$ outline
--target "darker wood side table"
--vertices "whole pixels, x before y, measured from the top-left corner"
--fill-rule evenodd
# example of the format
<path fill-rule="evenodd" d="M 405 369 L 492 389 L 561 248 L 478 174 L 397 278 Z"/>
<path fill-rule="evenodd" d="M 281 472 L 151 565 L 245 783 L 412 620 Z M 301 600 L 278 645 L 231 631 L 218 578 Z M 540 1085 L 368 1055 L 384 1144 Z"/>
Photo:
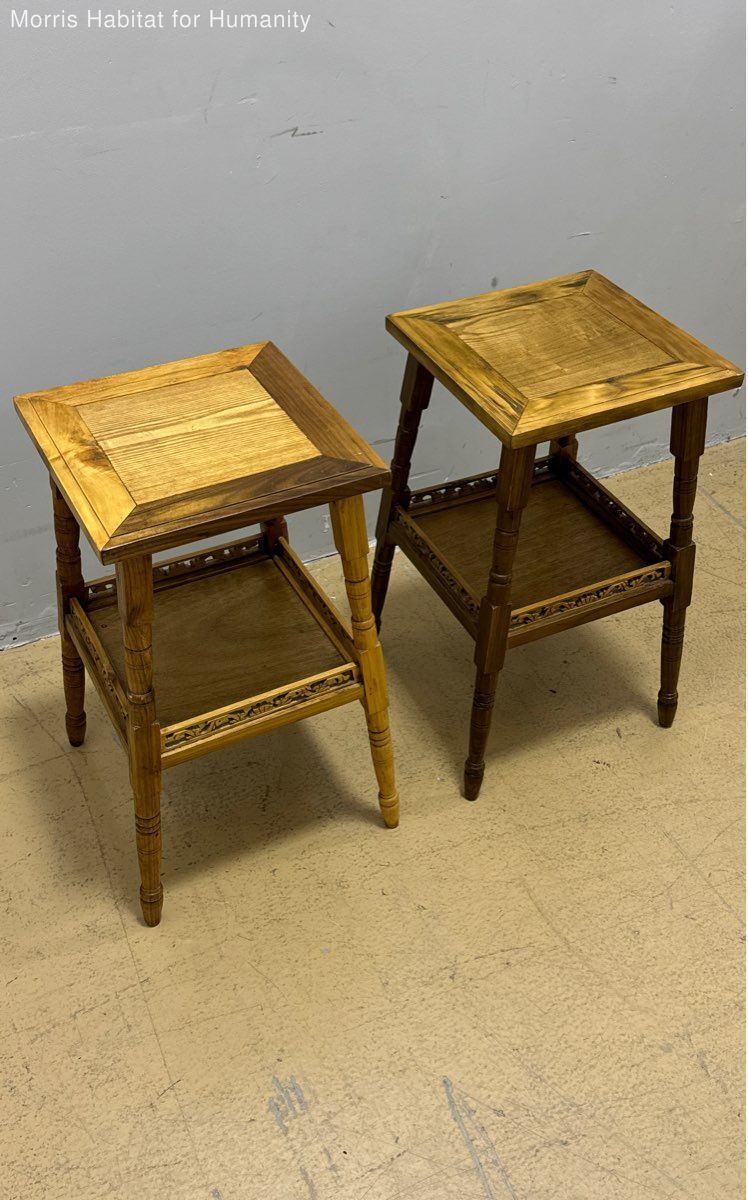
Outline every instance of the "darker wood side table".
<path fill-rule="evenodd" d="M 408 351 L 390 485 L 382 496 L 372 581 L 374 611 L 379 625 L 396 545 L 400 547 L 475 640 L 476 677 L 464 782 L 467 799 L 477 799 L 484 773 L 484 758 L 498 676 L 508 648 L 656 599 L 664 606 L 658 715 L 661 726 L 672 725 L 678 700 L 677 685 L 694 568 L 693 513 L 699 460 L 704 448 L 708 396 L 740 385 L 741 370 L 592 270 L 539 283 L 391 315 L 386 328 Z M 671 451 L 676 462 L 670 535 L 663 541 L 577 462 L 577 432 L 672 406 Z M 502 443 L 499 471 L 410 492 L 407 481 L 421 417 L 436 378 Z M 550 440 L 550 454 L 536 459 L 536 445 Z"/>
<path fill-rule="evenodd" d="M 385 464 L 271 342 L 267 342 L 16 398 L 16 406 L 48 469 L 52 484 L 57 553 L 57 587 L 68 739 L 74 746 L 83 743 L 85 670 L 89 673 L 128 755 L 134 802 L 142 913 L 148 926 L 158 924 L 162 910 L 160 789 L 163 768 L 357 699 L 363 703 L 384 822 L 392 828 L 398 824 L 399 799 L 395 784 L 383 659 L 372 614 L 362 493 L 379 488 L 390 478 Z M 353 623 L 347 624 L 288 545 L 284 514 L 328 502 L 335 543 L 341 558 Z M 262 526 L 258 535 L 153 564 L 153 553 L 256 523 Z M 82 577 L 78 530 L 83 529 L 102 563 L 115 566 L 115 575 L 88 583 Z"/>

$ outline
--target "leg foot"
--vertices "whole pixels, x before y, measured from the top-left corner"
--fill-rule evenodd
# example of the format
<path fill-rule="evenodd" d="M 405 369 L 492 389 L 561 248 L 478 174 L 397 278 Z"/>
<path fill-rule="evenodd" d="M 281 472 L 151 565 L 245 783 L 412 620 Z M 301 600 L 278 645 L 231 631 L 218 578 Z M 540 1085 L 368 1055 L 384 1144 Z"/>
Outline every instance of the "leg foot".
<path fill-rule="evenodd" d="M 399 825 L 400 799 L 395 783 L 392 747 L 387 710 L 367 714 L 367 722 L 372 759 L 379 788 L 379 804 L 384 824 L 389 828 L 395 828 Z"/>
<path fill-rule="evenodd" d="M 86 714 L 85 711 L 79 716 L 73 716 L 68 712 L 65 720 L 67 737 L 71 746 L 75 747 L 79 747 L 83 745 L 85 739 L 86 727 Z"/>
<path fill-rule="evenodd" d="M 384 797 L 380 791 L 379 798 L 380 808 L 385 826 L 392 829 L 397 828 L 399 824 L 400 804 L 399 794 L 396 791 L 392 797 Z"/>
<path fill-rule="evenodd" d="M 144 920 L 146 925 L 150 927 L 155 927 L 160 923 L 162 911 L 163 899 L 163 888 L 159 884 L 159 889 L 156 893 L 145 892 L 141 884 L 140 893 L 140 902 Z"/>
<path fill-rule="evenodd" d="M 673 724 L 676 714 L 678 697 L 677 692 L 673 694 L 664 694 L 660 692 L 657 703 L 658 717 L 659 725 L 664 728 L 670 728 Z"/>
<path fill-rule="evenodd" d="M 63 682 L 66 705 L 65 723 L 67 736 L 70 744 L 75 747 L 81 746 L 84 742 L 86 730 L 86 713 L 84 708 L 85 684 L 85 668 L 71 642 L 66 638 L 62 652 Z"/>
<path fill-rule="evenodd" d="M 674 611 L 670 602 L 665 601 L 661 650 L 661 682 L 657 704 L 659 725 L 665 728 L 670 728 L 674 722 L 678 701 L 678 692 L 677 687 L 679 676 L 684 642 L 686 610 Z"/>
<path fill-rule="evenodd" d="M 136 832 L 136 841 L 141 881 L 139 893 L 141 908 L 146 925 L 153 927 L 160 923 L 163 901 L 163 889 L 160 878 L 162 847 L 160 809 L 160 796 L 155 787 L 144 787 L 134 780 L 136 814 L 135 818 Z M 143 809 L 151 810 L 147 815 Z"/>
<path fill-rule="evenodd" d="M 483 780 L 485 768 L 484 755 L 490 731 L 498 674 L 484 675 L 479 671 L 477 676 L 471 715 L 469 746 L 469 752 L 465 763 L 464 778 L 464 792 L 467 799 L 471 801 L 477 800 Z"/>
<path fill-rule="evenodd" d="M 369 743 L 371 751 L 371 759 L 379 787 L 379 806 L 385 826 L 389 829 L 396 829 L 400 822 L 400 795 L 395 784 L 395 764 L 393 758 L 393 740 L 390 736 L 387 707 L 371 713 L 366 708 L 366 724 L 369 729 Z M 382 669 L 382 679 L 384 683 L 384 663 L 381 649 L 377 642 L 378 656 Z"/>
<path fill-rule="evenodd" d="M 484 776 L 485 766 L 485 762 L 475 763 L 469 758 L 465 761 L 464 774 L 464 792 L 465 798 L 469 801 L 474 801 L 478 798 L 481 788 Z"/>
<path fill-rule="evenodd" d="M 367 720 L 371 753 L 376 777 L 379 785 L 379 804 L 384 823 L 389 828 L 395 828 L 399 825 L 400 805 L 400 798 L 395 782 L 393 757 L 387 710 L 367 715 Z"/>

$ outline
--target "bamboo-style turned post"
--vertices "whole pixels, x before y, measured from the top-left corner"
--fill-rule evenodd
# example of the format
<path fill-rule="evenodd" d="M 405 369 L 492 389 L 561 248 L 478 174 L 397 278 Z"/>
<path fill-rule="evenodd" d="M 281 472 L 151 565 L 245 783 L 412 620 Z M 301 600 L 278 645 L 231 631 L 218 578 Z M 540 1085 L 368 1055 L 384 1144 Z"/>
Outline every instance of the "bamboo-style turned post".
<path fill-rule="evenodd" d="M 671 576 L 674 587 L 672 595 L 663 601 L 664 611 L 661 651 L 661 684 L 658 696 L 658 718 L 661 726 L 670 727 L 674 721 L 678 700 L 677 688 L 685 633 L 686 612 L 691 600 L 696 548 L 692 538 L 693 528 L 693 509 L 696 495 L 699 463 L 705 444 L 708 399 L 702 399 L 674 407 L 672 413 L 670 450 L 674 457 L 673 509 L 669 537 L 665 543 L 665 552 L 671 563 Z"/>
<path fill-rule="evenodd" d="M 372 576 L 372 607 L 378 629 L 389 583 L 395 546 L 388 532 L 394 510 L 398 505 L 407 508 L 410 498 L 408 483 L 412 455 L 422 414 L 429 404 L 433 381 L 433 376 L 410 355 L 407 360 L 401 392 L 401 408 L 391 467 L 391 484 L 383 489 L 377 525 L 377 541 Z"/>
<path fill-rule="evenodd" d="M 67 631 L 65 619 L 70 607 L 70 601 L 74 598 L 83 605 L 85 596 L 85 586 L 82 573 L 79 545 L 80 530 L 77 522 L 57 484 L 51 480 L 56 544 L 56 577 L 58 620 L 60 634 L 64 692 L 66 704 L 66 730 L 70 745 L 81 746 L 86 733 L 85 692 L 85 672 L 84 665 Z"/>
<path fill-rule="evenodd" d="M 116 566 L 117 594 L 124 646 L 128 715 L 128 747 L 130 776 L 134 799 L 137 850 L 141 877 L 140 900 L 145 923 L 153 927 L 160 922 L 164 890 L 160 881 L 161 843 L 160 793 L 161 787 L 161 742 L 153 686 L 152 648 L 153 592 L 152 560 L 149 554 L 121 560 Z"/>
<path fill-rule="evenodd" d="M 331 503 L 330 510 L 335 543 L 341 558 L 352 619 L 353 640 L 359 662 L 364 690 L 364 701 L 372 758 L 379 787 L 379 804 L 385 824 L 393 829 L 399 822 L 399 796 L 396 788 L 388 712 L 388 701 L 383 658 L 371 605 L 371 593 L 368 569 L 368 544 L 362 496 L 358 495 Z"/>
<path fill-rule="evenodd" d="M 466 799 L 477 800 L 485 769 L 484 755 L 491 723 L 498 674 L 504 662 L 511 615 L 511 588 L 513 563 L 517 546 L 522 512 L 528 501 L 533 476 L 535 445 L 516 450 L 503 449 L 496 489 L 497 511 L 492 562 L 486 591 L 480 607 L 475 655 L 476 678 L 470 728 L 469 751 L 465 765 L 464 784 Z"/>

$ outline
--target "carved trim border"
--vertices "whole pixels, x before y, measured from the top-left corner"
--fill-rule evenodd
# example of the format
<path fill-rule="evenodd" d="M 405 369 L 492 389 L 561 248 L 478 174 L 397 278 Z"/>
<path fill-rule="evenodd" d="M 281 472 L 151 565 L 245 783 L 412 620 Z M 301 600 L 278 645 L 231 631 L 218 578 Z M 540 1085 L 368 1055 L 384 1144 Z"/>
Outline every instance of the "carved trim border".
<path fill-rule="evenodd" d="M 291 686 L 263 698 L 248 701 L 219 713 L 197 719 L 189 724 L 164 731 L 164 748 L 167 752 L 243 725 L 250 725 L 262 718 L 280 710 L 295 707 L 320 696 L 358 683 L 358 669 L 352 664 L 327 676 Z"/>
<path fill-rule="evenodd" d="M 354 650 L 351 630 L 347 629 L 340 616 L 331 606 L 329 602 L 322 592 L 310 579 L 303 567 L 296 558 L 287 542 L 282 538 L 280 542 L 280 552 L 275 556 L 280 560 L 317 611 L 335 632 L 338 638 L 353 654 Z"/>
<path fill-rule="evenodd" d="M 498 472 L 493 472 L 484 475 L 469 477 L 448 482 L 430 488 L 420 489 L 412 493 L 407 512 L 418 511 L 429 506 L 462 502 L 492 494 L 496 489 L 498 478 Z M 540 478 L 550 474 L 548 455 L 536 460 L 534 465 L 533 482 L 538 482 Z"/>
<path fill-rule="evenodd" d="M 116 601 L 116 584 L 115 577 L 113 576 L 109 579 L 103 579 L 90 582 L 85 585 L 87 605 L 95 602 L 98 604 Z"/>
<path fill-rule="evenodd" d="M 212 573 L 253 559 L 267 557 L 259 536 L 229 545 L 220 546 L 191 554 L 181 558 L 153 564 L 154 589 L 161 588 L 180 581 L 188 581 L 189 577 Z M 102 604 L 116 601 L 116 583 L 114 577 L 90 582 L 85 585 L 88 603 Z"/>
<path fill-rule="evenodd" d="M 453 595 L 463 609 L 473 617 L 477 619 L 480 607 L 471 593 L 458 582 L 445 562 L 422 536 L 416 524 L 412 521 L 400 510 L 396 508 L 392 522 L 403 529 L 408 541 L 439 577 L 443 584 Z"/>
<path fill-rule="evenodd" d="M 496 472 L 485 476 L 445 483 L 429 489 L 422 489 L 412 494 L 408 510 L 412 511 L 438 504 L 468 500 L 491 494 L 495 491 L 498 476 Z"/>
<path fill-rule="evenodd" d="M 633 575 L 591 588 L 581 592 L 544 603 L 530 609 L 517 611 L 512 616 L 510 622 L 510 630 L 522 628 L 539 621 L 547 620 L 584 607 L 636 591 L 655 583 L 663 581 L 669 577 L 669 564 L 663 563 L 656 566 L 645 568 Z"/>
<path fill-rule="evenodd" d="M 77 603 L 73 602 L 66 617 L 78 639 L 82 642 L 91 660 L 92 665 L 95 669 L 95 677 L 106 691 L 124 730 L 127 724 L 127 707 L 124 693 L 114 670 L 91 631 L 87 621 L 78 609 Z"/>
<path fill-rule="evenodd" d="M 655 534 L 644 526 L 636 517 L 620 504 L 612 494 L 588 472 L 573 460 L 564 459 L 560 475 L 561 480 L 568 480 L 578 491 L 586 496 L 606 514 L 612 527 L 627 532 L 637 545 L 658 560 L 663 554 L 663 543 Z"/>
<path fill-rule="evenodd" d="M 215 547 L 205 551 L 192 554 L 186 558 L 153 564 L 154 587 L 200 572 L 217 571 L 224 567 L 234 565 L 245 560 L 265 556 L 260 538 L 253 538 L 226 546 Z"/>

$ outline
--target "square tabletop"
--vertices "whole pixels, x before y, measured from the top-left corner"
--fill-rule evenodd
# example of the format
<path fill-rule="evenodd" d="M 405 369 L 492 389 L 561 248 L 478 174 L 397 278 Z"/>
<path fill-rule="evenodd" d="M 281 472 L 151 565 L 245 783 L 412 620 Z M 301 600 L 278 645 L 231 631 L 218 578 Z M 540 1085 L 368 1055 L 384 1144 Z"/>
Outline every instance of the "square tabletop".
<path fill-rule="evenodd" d="M 593 270 L 519 287 L 394 314 L 386 319 L 389 332 L 507 446 L 518 448 L 738 387 L 743 380 L 743 371 Z"/>
<path fill-rule="evenodd" d="M 385 463 L 270 341 L 86 382 L 15 397 L 17 411 L 102 562 L 112 562 L 127 555 L 179 546 L 185 542 L 380 487 L 390 478 Z"/>

